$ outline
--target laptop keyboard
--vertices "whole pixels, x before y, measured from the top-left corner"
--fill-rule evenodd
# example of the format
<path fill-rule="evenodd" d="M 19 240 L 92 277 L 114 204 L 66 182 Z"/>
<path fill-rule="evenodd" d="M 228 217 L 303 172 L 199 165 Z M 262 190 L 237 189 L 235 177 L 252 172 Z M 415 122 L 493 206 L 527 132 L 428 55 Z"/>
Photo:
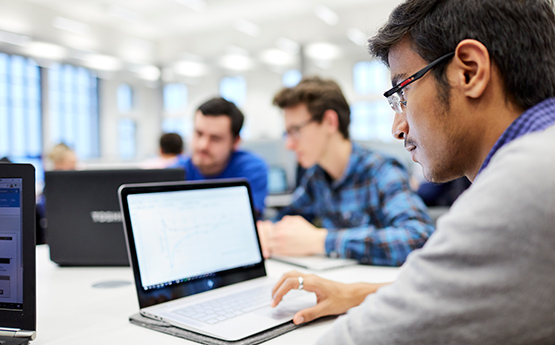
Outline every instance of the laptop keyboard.
<path fill-rule="evenodd" d="M 214 324 L 252 311 L 270 305 L 271 301 L 270 288 L 261 288 L 253 289 L 204 302 L 203 302 L 172 311 L 173 312 L 192 319 L 210 324 Z"/>

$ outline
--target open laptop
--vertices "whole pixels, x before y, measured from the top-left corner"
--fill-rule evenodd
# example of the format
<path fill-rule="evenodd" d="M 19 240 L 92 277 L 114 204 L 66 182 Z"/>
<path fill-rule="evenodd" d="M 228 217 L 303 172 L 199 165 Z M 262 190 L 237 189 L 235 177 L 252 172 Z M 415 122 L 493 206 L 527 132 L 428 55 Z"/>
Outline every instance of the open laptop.
<path fill-rule="evenodd" d="M 119 186 L 125 183 L 172 181 L 183 180 L 185 174 L 183 169 L 124 169 L 120 170 L 49 171 L 45 173 L 45 186 L 44 190 L 47 222 L 46 237 L 50 250 L 51 260 L 62 266 L 128 266 L 129 264 L 125 240 L 122 229 L 122 222 L 117 193 Z"/>
<path fill-rule="evenodd" d="M 119 194 L 131 264 L 133 268 L 141 315 L 164 321 L 175 326 L 223 340 L 232 341 L 238 340 L 290 321 L 298 310 L 315 305 L 315 294 L 297 290 L 289 292 L 277 308 L 270 308 L 272 287 L 277 279 L 268 278 L 257 232 L 250 190 L 247 181 L 233 180 L 125 185 L 120 188 Z"/>
<path fill-rule="evenodd" d="M 16 164 L 0 163 L 0 344 L 5 345 L 28 344 L 30 340 L 34 340 L 36 335 L 36 313 L 35 236 L 35 171 L 33 166 L 29 164 Z"/>

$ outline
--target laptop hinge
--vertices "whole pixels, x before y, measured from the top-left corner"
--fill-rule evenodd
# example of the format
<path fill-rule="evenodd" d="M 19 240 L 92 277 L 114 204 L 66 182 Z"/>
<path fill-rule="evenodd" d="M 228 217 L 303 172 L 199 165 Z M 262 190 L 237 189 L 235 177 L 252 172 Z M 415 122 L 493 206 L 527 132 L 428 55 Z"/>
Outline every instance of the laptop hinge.
<path fill-rule="evenodd" d="M 0 336 L 3 336 L 17 338 L 23 338 L 33 340 L 36 338 L 36 332 L 34 331 L 29 331 L 13 328 L 0 328 Z"/>

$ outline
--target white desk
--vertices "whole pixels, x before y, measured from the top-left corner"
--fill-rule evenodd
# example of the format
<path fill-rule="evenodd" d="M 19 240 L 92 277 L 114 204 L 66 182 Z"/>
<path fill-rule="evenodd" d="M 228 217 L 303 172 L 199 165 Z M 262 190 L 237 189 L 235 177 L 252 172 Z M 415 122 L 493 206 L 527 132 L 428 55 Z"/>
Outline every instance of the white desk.
<path fill-rule="evenodd" d="M 119 344 L 198 344 L 131 324 L 127 318 L 139 310 L 133 279 L 132 270 L 128 267 L 117 267 L 99 268 L 85 267 L 77 268 L 59 267 L 49 260 L 48 246 L 42 245 L 37 247 L 37 338 L 32 345 Z M 357 265 L 325 272 L 321 275 L 327 278 L 345 282 L 386 282 L 396 279 L 398 268 L 363 266 Z M 312 344 L 332 325 L 332 319 L 314 323 L 272 339 L 266 344 Z M 279 276 L 285 272 L 296 268 L 287 264 L 268 260 L 266 265 L 269 276 Z M 99 288 L 92 285 L 108 281 L 128 281 L 128 285 L 110 288 Z"/>

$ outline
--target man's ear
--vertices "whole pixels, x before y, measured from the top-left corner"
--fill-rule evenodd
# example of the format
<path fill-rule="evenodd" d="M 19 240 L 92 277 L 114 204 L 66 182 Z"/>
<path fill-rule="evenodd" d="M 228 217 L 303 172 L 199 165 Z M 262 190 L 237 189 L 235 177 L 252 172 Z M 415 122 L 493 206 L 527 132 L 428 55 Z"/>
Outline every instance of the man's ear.
<path fill-rule="evenodd" d="M 324 122 L 329 125 L 329 128 L 333 130 L 334 129 L 338 131 L 339 129 L 339 121 L 338 116 L 339 116 L 335 110 L 329 109 L 324 112 L 323 118 L 323 122 Z"/>
<path fill-rule="evenodd" d="M 232 140 L 234 140 L 233 143 L 233 150 L 237 150 L 239 146 L 241 139 L 240 135 L 238 135 Z"/>
<path fill-rule="evenodd" d="M 490 82 L 492 74 L 490 58 L 488 49 L 479 41 L 471 39 L 465 39 L 458 44 L 456 49 L 454 58 L 455 76 L 455 85 L 461 88 L 465 96 L 472 98 L 478 98 L 482 96 Z"/>

